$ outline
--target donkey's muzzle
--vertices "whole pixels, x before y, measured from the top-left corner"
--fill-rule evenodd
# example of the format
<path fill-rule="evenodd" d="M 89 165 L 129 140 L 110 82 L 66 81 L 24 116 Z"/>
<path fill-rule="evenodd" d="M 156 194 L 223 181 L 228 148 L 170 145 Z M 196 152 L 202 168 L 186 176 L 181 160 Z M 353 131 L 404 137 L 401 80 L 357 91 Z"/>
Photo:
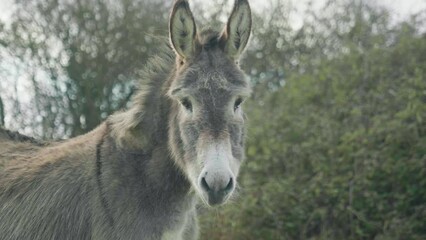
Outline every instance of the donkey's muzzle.
<path fill-rule="evenodd" d="M 222 179 L 214 181 L 210 181 L 212 180 L 207 176 L 201 178 L 201 182 L 200 184 L 203 191 L 204 191 L 208 198 L 208 204 L 212 206 L 214 205 L 218 205 L 223 203 L 228 199 L 229 195 L 233 192 L 234 188 L 234 181 L 233 177 L 228 177 L 226 181 Z"/>

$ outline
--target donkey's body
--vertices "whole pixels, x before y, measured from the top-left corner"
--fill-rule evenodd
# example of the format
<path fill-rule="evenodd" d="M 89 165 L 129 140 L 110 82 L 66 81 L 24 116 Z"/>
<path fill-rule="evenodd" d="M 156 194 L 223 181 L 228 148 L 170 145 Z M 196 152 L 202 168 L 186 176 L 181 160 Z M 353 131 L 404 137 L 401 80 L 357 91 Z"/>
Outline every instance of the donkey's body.
<path fill-rule="evenodd" d="M 19 134 L 3 131 L 0 140 L 0 156 L 4 163 L 3 169 L 0 169 L 0 239 L 160 239 L 195 239 L 198 232 L 195 211 L 195 194 L 190 192 L 190 185 L 182 173 L 175 165 L 169 154 L 167 139 L 163 136 L 167 131 L 155 127 L 150 121 L 158 121 L 154 125 L 167 126 L 167 118 L 151 118 L 159 112 L 154 106 L 165 100 L 156 99 L 147 95 L 144 102 L 152 108 L 143 110 L 143 105 L 136 105 L 127 112 L 117 114 L 89 133 L 63 142 L 44 144 Z M 147 142 L 137 141 L 132 145 L 133 139 L 128 137 L 123 122 L 137 117 L 143 111 L 147 126 L 139 126 L 141 136 L 147 137 Z M 155 79 L 157 74 L 164 75 L 165 71 L 151 64 L 151 79 L 156 91 L 161 91 L 161 87 L 168 79 Z M 162 59 L 159 66 L 167 66 L 171 59 Z M 129 141 L 125 147 L 119 141 Z"/>
<path fill-rule="evenodd" d="M 0 173 L 1 173 L 3 166 L 11 160 L 21 157 L 26 158 L 27 154 L 36 151 L 41 147 L 47 145 L 46 143 L 24 135 L 4 129 L 0 127 Z"/>
<path fill-rule="evenodd" d="M 248 85 L 233 61 L 247 42 L 233 42 L 239 47 L 227 46 L 224 34 L 212 31 L 201 32 L 197 38 L 196 54 L 182 42 L 188 35 L 187 25 L 180 28 L 173 21 L 178 20 L 185 25 L 192 18 L 186 1 L 178 0 L 172 13 L 171 36 L 177 59 L 170 48 L 149 63 L 140 90 L 133 100 L 133 106 L 127 111 L 113 115 L 93 131 L 81 136 L 61 142 L 43 143 L 24 136 L 0 130 L 0 240 L 89 239 L 150 239 L 164 239 L 187 240 L 196 239 L 198 235 L 198 226 L 196 218 L 196 192 L 209 205 L 221 204 L 228 199 L 234 188 L 240 162 L 243 157 L 243 118 L 239 107 L 241 100 L 249 91 Z M 247 16 L 239 13 L 238 7 L 245 8 L 243 14 L 247 14 L 248 5 L 246 1 L 237 1 L 234 10 L 235 21 Z M 225 47 L 232 53 L 232 57 L 227 57 Z M 172 32 L 178 33 L 179 39 L 175 39 Z M 225 36 L 232 39 L 232 31 Z"/>

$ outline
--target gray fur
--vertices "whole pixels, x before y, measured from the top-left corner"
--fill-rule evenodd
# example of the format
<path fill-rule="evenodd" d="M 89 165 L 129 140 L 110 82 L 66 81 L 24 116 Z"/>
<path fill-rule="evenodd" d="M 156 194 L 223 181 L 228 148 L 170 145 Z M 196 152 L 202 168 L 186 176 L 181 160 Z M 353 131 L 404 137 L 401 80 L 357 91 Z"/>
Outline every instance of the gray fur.
<path fill-rule="evenodd" d="M 244 157 L 244 116 L 237 103 L 250 94 L 250 87 L 234 58 L 225 51 L 224 35 L 212 30 L 199 32 L 194 41 L 189 42 L 196 51 L 185 51 L 185 58 L 167 48 L 149 63 L 145 70 L 138 94 L 133 99 L 133 106 L 128 110 L 111 116 L 97 128 L 86 134 L 66 141 L 45 143 L 0 129 L 0 240 L 91 239 L 126 239 L 164 239 L 189 240 L 198 238 L 198 226 L 195 206 L 199 198 L 210 205 L 222 204 L 230 197 L 235 186 L 240 164 Z M 190 112 L 182 102 L 187 97 L 193 105 Z M 172 13 L 180 6 L 186 6 L 183 0 L 177 0 Z M 207 179 L 207 190 L 200 179 Z M 214 163 L 217 157 L 221 164 Z"/>

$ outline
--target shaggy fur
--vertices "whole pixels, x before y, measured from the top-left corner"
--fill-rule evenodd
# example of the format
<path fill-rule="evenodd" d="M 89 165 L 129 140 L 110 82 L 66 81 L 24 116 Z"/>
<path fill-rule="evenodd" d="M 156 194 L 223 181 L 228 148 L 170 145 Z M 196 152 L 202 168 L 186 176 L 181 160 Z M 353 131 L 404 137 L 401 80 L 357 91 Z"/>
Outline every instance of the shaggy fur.
<path fill-rule="evenodd" d="M 138 92 L 133 99 L 133 105 L 129 110 L 114 114 L 92 131 L 84 135 L 64 141 L 47 143 L 5 130 L 0 129 L 0 240 L 91 239 L 107 240 L 156 239 L 190 240 L 199 238 L 195 206 L 200 188 L 193 175 L 200 175 L 206 164 L 199 156 L 203 156 L 204 146 L 209 146 L 219 140 L 229 147 L 229 152 L 232 156 L 227 164 L 236 178 L 243 157 L 244 137 L 244 119 L 239 108 L 239 99 L 249 95 L 250 88 L 239 67 L 235 63 L 235 54 L 242 51 L 248 39 L 242 39 L 232 54 L 227 52 L 225 34 L 209 30 L 197 34 L 195 39 L 188 42 L 185 38 L 178 40 L 193 45 L 195 52 L 167 47 L 148 63 Z M 177 0 L 170 19 L 173 26 L 174 12 L 190 13 L 186 0 Z M 191 112 L 186 111 L 181 101 L 183 96 L 194 100 Z M 237 0 L 235 11 L 238 7 L 247 8 L 249 4 L 244 0 Z M 178 53 L 192 54 L 184 57 Z M 201 198 L 209 204 L 217 204 Z"/>

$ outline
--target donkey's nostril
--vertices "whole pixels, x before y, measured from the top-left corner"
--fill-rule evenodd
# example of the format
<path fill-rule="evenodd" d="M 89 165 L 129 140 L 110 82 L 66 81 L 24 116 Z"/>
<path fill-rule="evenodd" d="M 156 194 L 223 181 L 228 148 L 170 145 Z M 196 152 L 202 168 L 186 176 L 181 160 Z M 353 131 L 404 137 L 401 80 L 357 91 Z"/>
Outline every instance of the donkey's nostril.
<path fill-rule="evenodd" d="M 211 190 L 207 183 L 204 176 L 203 178 L 202 176 L 201 185 L 203 189 L 204 190 L 208 192 L 211 191 Z"/>
<path fill-rule="evenodd" d="M 233 178 L 231 177 L 227 185 L 224 190 L 226 192 L 228 192 L 232 190 L 233 188 Z"/>
<path fill-rule="evenodd" d="M 201 180 L 201 187 L 204 191 L 209 192 L 214 192 L 220 194 L 226 194 L 232 191 L 232 190 L 234 186 L 233 178 L 231 177 L 227 183 L 226 185 L 212 185 L 208 183 L 205 177 L 202 177 Z"/>

